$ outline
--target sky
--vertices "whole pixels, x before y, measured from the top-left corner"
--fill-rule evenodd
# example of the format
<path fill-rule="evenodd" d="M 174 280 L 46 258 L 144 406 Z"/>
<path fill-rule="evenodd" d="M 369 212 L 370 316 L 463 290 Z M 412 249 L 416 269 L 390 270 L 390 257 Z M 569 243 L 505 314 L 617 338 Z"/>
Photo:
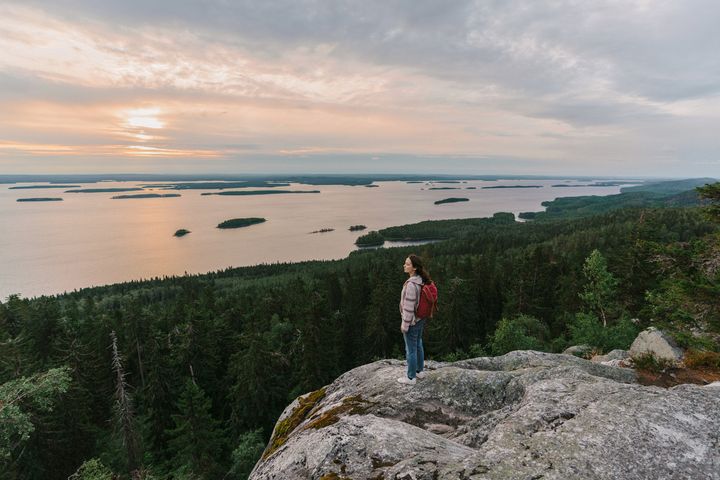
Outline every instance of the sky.
<path fill-rule="evenodd" d="M 715 0 L 542 0 L 524 1 L 402 0 L 313 1 L 169 0 L 1 0 L 0 15 L 0 174 L 41 173 L 413 173 L 720 177 L 720 3 Z"/>

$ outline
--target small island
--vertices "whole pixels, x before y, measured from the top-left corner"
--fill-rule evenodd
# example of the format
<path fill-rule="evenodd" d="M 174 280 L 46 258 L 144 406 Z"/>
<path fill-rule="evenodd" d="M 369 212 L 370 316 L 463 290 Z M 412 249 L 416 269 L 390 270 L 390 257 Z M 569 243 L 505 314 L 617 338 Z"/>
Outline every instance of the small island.
<path fill-rule="evenodd" d="M 472 186 L 468 186 L 470 187 L 465 187 L 465 189 L 470 189 L 474 190 L 478 187 Z"/>
<path fill-rule="evenodd" d="M 448 198 L 440 200 L 434 202 L 435 205 L 450 203 L 465 202 L 469 201 L 469 199 L 468 198 L 460 197 L 450 197 L 452 198 Z"/>
<path fill-rule="evenodd" d="M 65 193 L 107 193 L 122 192 L 135 191 L 139 191 L 144 190 L 141 188 L 92 188 L 88 189 L 80 189 L 66 190 Z"/>
<path fill-rule="evenodd" d="M 360 224 L 358 225 L 354 225 L 349 227 L 349 231 L 359 231 L 363 230 L 367 228 L 365 225 L 360 225 Z"/>
<path fill-rule="evenodd" d="M 324 228 L 322 229 L 310 232 L 310 234 L 323 233 L 335 231 L 334 230 L 333 228 Z"/>
<path fill-rule="evenodd" d="M 130 199 L 151 198 L 159 198 L 176 197 L 180 197 L 180 194 L 162 194 L 148 193 L 146 194 L 133 194 L 113 196 L 112 199 Z"/>
<path fill-rule="evenodd" d="M 63 201 L 63 198 L 53 197 L 37 197 L 35 198 L 21 198 L 17 199 L 17 202 L 46 202 L 59 201 Z"/>
<path fill-rule="evenodd" d="M 460 187 L 432 187 L 427 190 L 451 190 L 460 189 Z"/>
<path fill-rule="evenodd" d="M 191 231 L 184 229 L 178 229 L 174 234 L 175 237 L 182 237 L 190 233 L 191 233 Z"/>
<path fill-rule="evenodd" d="M 356 240 L 355 244 L 360 247 L 380 246 L 384 244 L 385 240 L 383 236 L 377 231 L 372 231 L 360 237 Z"/>
<path fill-rule="evenodd" d="M 376 188 L 380 186 L 375 184 L 371 184 L 369 185 L 365 185 L 365 187 L 370 188 Z"/>
<path fill-rule="evenodd" d="M 224 221 L 217 225 L 217 228 L 226 229 L 239 228 L 261 223 L 265 222 L 266 218 L 250 217 L 248 218 L 241 218 L 231 219 Z"/>

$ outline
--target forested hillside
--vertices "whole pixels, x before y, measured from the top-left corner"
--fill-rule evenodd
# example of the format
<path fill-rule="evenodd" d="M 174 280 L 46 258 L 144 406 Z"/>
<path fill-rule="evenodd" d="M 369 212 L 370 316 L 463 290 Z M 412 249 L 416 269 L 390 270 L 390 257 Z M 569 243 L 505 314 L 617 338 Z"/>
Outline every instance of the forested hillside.
<path fill-rule="evenodd" d="M 634 206 L 636 191 L 591 200 L 601 213 L 588 214 L 586 202 L 568 199 L 547 206 L 562 206 L 562 216 L 537 215 L 537 220 L 514 222 L 508 213 L 493 218 L 428 222 L 381 231 L 388 238 L 445 240 L 419 247 L 356 251 L 345 260 L 268 265 L 97 287 L 54 297 L 8 298 L 0 306 L 0 462 L 3 478 L 64 479 L 77 471 L 75 478 L 111 478 L 111 471 L 126 479 L 134 469 L 144 478 L 245 478 L 262 451 L 278 415 L 295 396 L 319 388 L 351 368 L 381 358 L 404 356 L 398 306 L 405 257 L 412 251 L 423 256 L 440 291 L 440 312 L 429 323 L 425 338 L 427 356 L 441 361 L 528 348 L 557 352 L 574 343 L 588 343 L 604 350 L 627 347 L 640 329 L 652 324 L 672 332 L 683 346 L 717 351 L 720 334 L 719 270 L 720 252 L 717 217 L 697 206 L 696 194 L 654 193 L 652 206 Z M 717 201 L 717 188 L 706 188 L 702 194 Z M 684 199 L 679 208 L 670 196 Z"/>

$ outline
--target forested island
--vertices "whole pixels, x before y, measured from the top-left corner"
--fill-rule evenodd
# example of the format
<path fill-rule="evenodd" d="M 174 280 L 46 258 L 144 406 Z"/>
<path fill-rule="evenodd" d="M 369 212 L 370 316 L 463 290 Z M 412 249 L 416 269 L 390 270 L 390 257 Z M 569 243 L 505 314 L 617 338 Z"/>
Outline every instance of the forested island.
<path fill-rule="evenodd" d="M 111 193 L 118 192 L 139 191 L 144 190 L 141 188 L 129 187 L 127 188 L 100 188 L 80 189 L 76 189 L 66 190 L 65 193 Z"/>
<path fill-rule="evenodd" d="M 156 198 L 161 198 L 180 197 L 180 194 L 166 194 L 148 193 L 143 194 L 137 194 L 121 195 L 110 197 L 113 199 L 135 199 Z"/>
<path fill-rule="evenodd" d="M 9 478 L 64 480 L 78 471 L 100 478 L 130 478 L 130 472 L 141 469 L 148 478 L 244 479 L 262 453 L 280 412 L 298 395 L 318 390 L 349 370 L 377 359 L 404 358 L 404 342 L 399 330 L 398 297 L 405 278 L 401 265 L 408 253 L 422 254 L 440 291 L 440 310 L 428 325 L 424 337 L 426 358 L 450 361 L 523 349 L 560 352 L 570 345 L 585 344 L 599 352 L 626 348 L 639 331 L 651 325 L 662 329 L 691 354 L 695 365 L 708 371 L 720 367 L 720 270 L 718 266 L 720 238 L 720 184 L 704 185 L 699 189 L 659 184 L 610 196 L 556 199 L 531 221 L 517 223 L 509 212 L 482 219 L 428 221 L 371 232 L 383 238 L 445 240 L 423 246 L 357 250 L 343 260 L 274 264 L 115 284 L 31 299 L 11 296 L 0 303 L 0 404 L 9 406 L 0 441 L 0 471 Z"/>
<path fill-rule="evenodd" d="M 7 188 L 10 190 L 33 189 L 46 189 L 69 188 L 73 188 L 82 187 L 79 185 L 30 185 L 26 186 L 15 186 Z"/>
<path fill-rule="evenodd" d="M 428 188 L 428 190 L 454 190 L 461 189 L 461 187 L 430 187 L 432 188 Z"/>
<path fill-rule="evenodd" d="M 236 191 L 224 191 L 216 193 L 207 192 L 200 194 L 204 196 L 209 195 L 236 196 L 266 195 L 277 194 L 311 194 L 322 193 L 318 190 L 301 191 L 281 190 L 264 190 L 242 191 Z"/>
<path fill-rule="evenodd" d="M 32 198 L 19 198 L 15 201 L 20 202 L 46 202 L 59 201 L 63 201 L 63 198 L 57 197 L 34 197 Z"/>
<path fill-rule="evenodd" d="M 182 237 L 192 232 L 186 229 L 178 229 L 174 234 L 175 237 Z"/>
<path fill-rule="evenodd" d="M 217 225 L 217 228 L 224 229 L 228 229 L 239 228 L 257 224 L 265 222 L 266 218 L 250 217 L 248 218 L 239 218 L 231 219 L 224 221 Z"/>
<path fill-rule="evenodd" d="M 317 230 L 310 232 L 310 234 L 325 233 L 331 232 L 335 230 L 332 228 L 322 228 L 324 229 Z"/>
<path fill-rule="evenodd" d="M 141 186 L 144 188 L 182 190 L 199 190 L 214 189 L 218 190 L 242 188 L 246 188 L 263 187 L 268 188 L 272 187 L 289 186 L 289 183 L 285 183 L 262 181 L 244 181 L 240 182 L 197 182 L 175 183 L 153 184 L 145 184 Z"/>
<path fill-rule="evenodd" d="M 365 229 L 368 228 L 364 225 L 358 224 L 360 225 L 354 225 L 349 227 L 349 231 L 360 231 Z"/>
<path fill-rule="evenodd" d="M 449 203 L 465 202 L 469 201 L 469 199 L 464 197 L 449 197 L 451 198 L 447 198 L 440 200 L 434 202 L 435 205 L 439 205 Z"/>

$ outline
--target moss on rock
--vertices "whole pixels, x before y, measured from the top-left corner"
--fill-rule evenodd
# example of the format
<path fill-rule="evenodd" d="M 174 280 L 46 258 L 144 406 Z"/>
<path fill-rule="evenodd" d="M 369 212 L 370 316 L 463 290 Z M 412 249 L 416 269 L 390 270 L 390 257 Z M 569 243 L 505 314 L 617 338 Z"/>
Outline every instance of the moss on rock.
<path fill-rule="evenodd" d="M 299 405 L 284 419 L 278 422 L 268 447 L 261 458 L 265 460 L 286 442 L 292 432 L 308 417 L 308 413 L 325 397 L 325 387 L 312 392 L 303 397 L 298 398 Z"/>

